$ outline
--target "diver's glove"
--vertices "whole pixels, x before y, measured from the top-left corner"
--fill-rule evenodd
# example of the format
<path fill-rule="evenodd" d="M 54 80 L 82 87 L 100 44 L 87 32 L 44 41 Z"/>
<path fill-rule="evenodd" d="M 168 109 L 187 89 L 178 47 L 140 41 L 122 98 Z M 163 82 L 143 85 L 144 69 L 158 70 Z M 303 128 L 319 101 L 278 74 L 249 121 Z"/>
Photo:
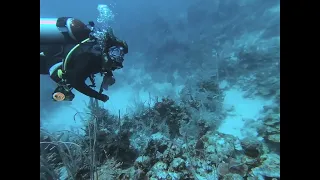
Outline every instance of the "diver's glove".
<path fill-rule="evenodd" d="M 102 83 L 102 87 L 104 90 L 108 90 L 108 87 L 113 85 L 115 82 L 115 78 L 112 76 L 104 76 L 103 79 Z"/>

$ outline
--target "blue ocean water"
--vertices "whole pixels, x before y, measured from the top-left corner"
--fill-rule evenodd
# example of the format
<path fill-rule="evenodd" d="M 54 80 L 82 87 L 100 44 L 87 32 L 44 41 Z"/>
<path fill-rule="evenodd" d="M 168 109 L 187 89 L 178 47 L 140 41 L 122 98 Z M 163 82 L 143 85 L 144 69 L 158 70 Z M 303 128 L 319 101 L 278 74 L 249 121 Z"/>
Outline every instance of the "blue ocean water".
<path fill-rule="evenodd" d="M 57 1 L 40 0 L 40 18 L 74 17 L 85 23 L 92 21 L 103 31 L 109 27 L 113 28 L 115 36 L 128 42 L 129 52 L 125 57 L 122 69 L 114 71 L 115 83 L 105 93 L 111 98 L 105 103 L 88 97 L 74 89 L 75 97 L 73 101 L 57 102 L 52 101 L 52 94 L 57 84 L 47 75 L 40 75 L 40 147 L 41 151 L 40 164 L 40 175 L 42 179 L 209 179 L 266 179 L 271 178 L 280 179 L 280 0 L 265 1 L 261 0 L 224 1 L 220 0 L 198 0 L 154 1 L 138 0 L 130 2 L 124 0 L 110 1 L 95 0 L 91 1 Z M 100 86 L 102 79 L 97 73 L 96 84 Z"/>

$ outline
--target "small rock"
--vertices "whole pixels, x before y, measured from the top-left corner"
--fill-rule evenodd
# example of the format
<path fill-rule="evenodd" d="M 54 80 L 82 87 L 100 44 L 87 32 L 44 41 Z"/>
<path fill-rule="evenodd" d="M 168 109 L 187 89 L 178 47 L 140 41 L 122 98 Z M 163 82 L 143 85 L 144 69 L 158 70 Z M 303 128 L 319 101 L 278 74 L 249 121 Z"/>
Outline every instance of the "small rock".
<path fill-rule="evenodd" d="M 235 109 L 234 105 L 228 104 L 227 103 L 224 107 L 227 112 L 231 112 L 235 110 Z"/>
<path fill-rule="evenodd" d="M 230 174 L 226 174 L 223 178 L 223 180 L 243 180 L 243 177 L 241 175 L 237 174 L 233 174 L 229 173 Z"/>
<path fill-rule="evenodd" d="M 266 132 L 269 134 L 279 133 L 279 130 L 273 127 L 267 126 L 266 128 Z"/>
<path fill-rule="evenodd" d="M 220 163 L 218 166 L 217 170 L 219 175 L 224 176 L 229 173 L 229 164 L 227 163 Z"/>
<path fill-rule="evenodd" d="M 249 137 L 245 138 L 241 141 L 241 145 L 244 150 L 245 154 L 251 157 L 256 157 L 260 155 L 260 150 L 262 143 L 255 138 L 254 138 Z"/>
<path fill-rule="evenodd" d="M 269 135 L 268 137 L 268 141 L 269 140 L 273 142 L 280 143 L 280 134 L 272 134 L 274 135 Z"/>
<path fill-rule="evenodd" d="M 158 171 L 163 170 L 161 171 L 166 170 L 168 169 L 168 168 L 167 164 L 163 162 L 160 161 L 156 163 L 152 168 L 154 171 Z"/>
<path fill-rule="evenodd" d="M 264 124 L 269 125 L 267 126 L 272 126 L 277 124 L 280 123 L 280 114 L 273 114 L 266 116 L 266 118 L 264 120 Z"/>
<path fill-rule="evenodd" d="M 181 158 L 175 158 L 171 163 L 171 167 L 175 170 L 179 170 L 177 171 L 185 169 L 186 165 L 184 160 Z"/>
<path fill-rule="evenodd" d="M 217 150 L 215 150 L 215 146 L 211 145 L 207 146 L 209 147 L 205 147 L 207 148 L 205 149 L 207 153 L 213 153 Z"/>
<path fill-rule="evenodd" d="M 149 167 L 150 163 L 151 160 L 149 156 L 139 156 L 135 161 L 135 166 L 139 167 L 140 168 L 145 168 Z"/>
<path fill-rule="evenodd" d="M 261 176 L 271 178 L 280 178 L 280 156 L 276 154 L 265 154 L 260 157 L 261 160 L 263 160 L 263 163 L 258 167 L 253 168 L 252 170 L 252 174 L 257 177 Z"/>

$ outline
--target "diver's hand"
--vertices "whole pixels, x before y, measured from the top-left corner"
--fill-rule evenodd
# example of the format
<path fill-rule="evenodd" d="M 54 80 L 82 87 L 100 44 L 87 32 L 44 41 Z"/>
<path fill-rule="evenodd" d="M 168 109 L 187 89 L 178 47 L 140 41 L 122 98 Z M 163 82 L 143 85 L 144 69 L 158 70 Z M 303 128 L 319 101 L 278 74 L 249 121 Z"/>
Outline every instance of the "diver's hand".
<path fill-rule="evenodd" d="M 104 76 L 103 80 L 103 84 L 110 86 L 114 84 L 115 82 L 115 78 L 112 76 Z"/>
<path fill-rule="evenodd" d="M 114 82 L 116 81 L 114 77 L 111 77 L 110 80 L 110 82 L 109 86 L 110 86 L 116 83 Z"/>
<path fill-rule="evenodd" d="M 104 102 L 108 101 L 109 100 L 109 96 L 105 95 L 106 94 L 101 94 L 101 97 L 98 99 Z"/>
<path fill-rule="evenodd" d="M 108 87 L 114 84 L 115 82 L 115 78 L 112 76 L 104 76 L 102 84 L 102 88 L 105 90 L 108 90 Z"/>

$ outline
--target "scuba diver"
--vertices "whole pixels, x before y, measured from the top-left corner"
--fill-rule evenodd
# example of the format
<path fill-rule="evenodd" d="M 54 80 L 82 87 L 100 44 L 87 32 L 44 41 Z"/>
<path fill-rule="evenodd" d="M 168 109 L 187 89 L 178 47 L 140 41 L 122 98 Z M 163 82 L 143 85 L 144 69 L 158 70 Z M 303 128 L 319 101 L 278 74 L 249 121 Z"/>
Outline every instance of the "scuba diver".
<path fill-rule="evenodd" d="M 98 31 L 93 22 L 89 22 L 87 25 L 77 19 L 68 17 L 60 17 L 62 18 L 48 19 L 40 18 L 40 74 L 46 74 L 50 75 L 51 79 L 57 83 L 57 87 L 52 94 L 53 101 L 72 101 L 75 96 L 71 91 L 73 88 L 90 97 L 106 102 L 109 98 L 108 96 L 102 93 L 104 89 L 106 90 L 115 83 L 115 79 L 113 75 L 114 70 L 123 68 L 124 55 L 128 53 L 128 46 L 126 42 L 118 39 L 113 33 L 113 31 L 110 27 L 106 32 Z M 99 92 L 93 89 L 95 87 L 95 74 L 100 73 L 103 78 Z M 85 81 L 89 78 L 92 84 L 93 85 L 87 85 Z"/>

